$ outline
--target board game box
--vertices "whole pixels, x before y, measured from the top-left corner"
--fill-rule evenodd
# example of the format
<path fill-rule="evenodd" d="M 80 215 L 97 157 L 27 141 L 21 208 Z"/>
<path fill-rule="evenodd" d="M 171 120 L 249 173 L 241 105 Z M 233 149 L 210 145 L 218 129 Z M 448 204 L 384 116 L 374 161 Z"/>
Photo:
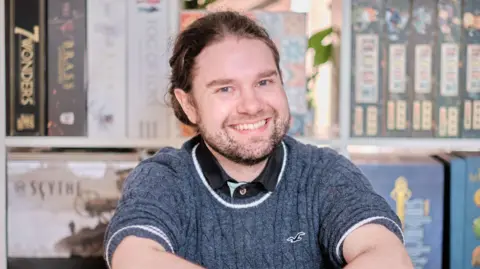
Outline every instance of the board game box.
<path fill-rule="evenodd" d="M 385 198 L 388 203 L 397 214 L 402 223 L 405 245 L 415 268 L 430 269 L 442 268 L 444 216 L 444 169 L 442 164 L 430 157 L 384 155 L 352 155 L 352 160 L 369 179 L 375 191 Z"/>
<path fill-rule="evenodd" d="M 87 133 L 87 94 L 86 53 L 87 49 L 86 42 L 86 0 L 47 0 L 48 6 L 48 60 L 47 64 L 48 68 L 48 136 L 85 136 Z"/>
<path fill-rule="evenodd" d="M 88 68 L 88 136 L 94 138 L 98 137 L 105 138 L 126 138 L 127 126 L 127 12 L 127 1 L 103 0 L 87 0 L 87 18 Z"/>
<path fill-rule="evenodd" d="M 351 65 L 352 65 L 351 94 L 351 128 L 350 135 L 353 137 L 374 137 L 380 135 L 380 129 L 381 117 L 383 109 L 382 104 L 382 95 L 381 86 L 383 85 L 382 64 L 384 57 L 382 50 L 383 23 L 385 16 L 385 12 L 384 1 L 376 0 L 352 0 L 352 38 L 351 42 L 352 50 Z"/>
<path fill-rule="evenodd" d="M 464 0 L 463 17 L 463 38 L 462 57 L 463 61 L 462 76 L 461 83 L 462 81 L 463 109 L 463 129 L 462 136 L 465 138 L 480 138 L 480 2 L 477 0 Z"/>
<path fill-rule="evenodd" d="M 5 76 L 6 80 L 6 112 L 7 120 L 6 125 L 7 135 L 14 136 L 41 136 L 45 135 L 46 129 L 46 91 L 45 87 L 46 83 L 45 71 L 46 65 L 46 60 L 45 56 L 46 50 L 46 9 L 47 5 L 45 0 L 34 1 L 20 0 L 9 0 L 5 2 L 5 24 L 6 72 Z"/>
<path fill-rule="evenodd" d="M 125 178 L 134 167 L 138 164 L 139 158 L 137 154 L 129 153 L 62 153 L 58 152 L 30 153 L 9 153 L 7 171 L 7 229 L 8 233 L 7 246 L 9 259 L 48 259 L 81 257 L 85 258 L 102 257 L 103 251 L 103 238 L 105 229 L 116 207 Z"/>

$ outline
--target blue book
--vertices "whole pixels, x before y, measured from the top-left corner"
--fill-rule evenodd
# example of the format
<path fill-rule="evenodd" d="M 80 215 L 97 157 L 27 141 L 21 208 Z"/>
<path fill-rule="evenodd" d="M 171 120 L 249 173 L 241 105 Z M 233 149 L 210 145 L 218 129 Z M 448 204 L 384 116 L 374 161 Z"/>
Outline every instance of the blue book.
<path fill-rule="evenodd" d="M 386 199 L 388 203 L 397 214 L 402 222 L 402 226 L 407 250 L 411 258 L 415 268 L 432 269 L 442 268 L 444 213 L 444 168 L 442 164 L 433 158 L 412 156 L 405 157 L 397 156 L 378 156 L 372 157 L 366 156 L 353 156 L 352 160 L 362 171 L 367 176 L 376 192 Z"/>
<path fill-rule="evenodd" d="M 451 249 L 450 258 L 450 268 L 471 269 L 480 267 L 480 173 L 480 153 L 456 153 L 456 155 L 451 161 L 451 190 L 450 195 L 451 211 L 451 215 L 450 219 L 451 223 L 450 232 Z"/>

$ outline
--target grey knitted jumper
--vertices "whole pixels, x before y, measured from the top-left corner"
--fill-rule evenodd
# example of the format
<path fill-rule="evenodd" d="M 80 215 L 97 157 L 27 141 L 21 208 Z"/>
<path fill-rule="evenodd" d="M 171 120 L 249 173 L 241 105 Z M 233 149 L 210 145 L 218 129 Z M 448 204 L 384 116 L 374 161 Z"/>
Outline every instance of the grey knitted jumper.
<path fill-rule="evenodd" d="M 198 139 L 188 140 L 181 149 L 165 148 L 149 159 L 141 162 L 127 178 L 120 202 L 105 234 L 105 259 L 110 267 L 112 255 L 121 240 L 130 235 L 152 239 L 158 242 L 168 251 L 207 268 L 253 268 L 257 269 L 276 268 L 294 269 L 307 268 L 340 268 L 345 266 L 342 250 L 342 244 L 347 235 L 356 228 L 367 223 L 377 223 L 385 226 L 403 240 L 399 219 L 383 198 L 374 192 L 369 182 L 355 165 L 333 150 L 302 144 L 287 135 L 283 142 L 285 157 L 275 191 L 249 198 L 237 199 L 211 189 L 203 175 L 195 154 Z"/>

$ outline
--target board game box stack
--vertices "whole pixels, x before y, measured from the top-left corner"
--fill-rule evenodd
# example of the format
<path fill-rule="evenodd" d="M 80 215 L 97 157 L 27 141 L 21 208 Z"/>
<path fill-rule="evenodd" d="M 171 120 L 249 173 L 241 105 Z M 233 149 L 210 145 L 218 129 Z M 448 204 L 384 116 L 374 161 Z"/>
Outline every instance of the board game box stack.
<path fill-rule="evenodd" d="M 10 153 L 8 159 L 7 174 L 8 178 L 7 191 L 8 269 L 19 268 L 25 269 L 42 268 L 79 268 L 106 269 L 103 257 L 103 240 L 106 227 L 116 207 L 124 181 L 129 172 L 138 164 L 139 156 L 133 153 L 93 153 L 81 152 L 71 153 L 46 152 L 42 153 Z"/>
<path fill-rule="evenodd" d="M 280 53 L 280 66 L 283 76 L 284 86 L 289 102 L 292 118 L 291 127 L 289 131 L 291 135 L 305 135 L 306 131 L 306 125 L 311 124 L 309 121 L 307 105 L 307 82 L 305 62 L 307 47 L 306 14 L 293 12 L 281 12 L 251 11 L 246 14 L 260 23 L 267 31 L 275 43 Z M 180 30 L 184 29 L 194 21 L 199 18 L 205 15 L 207 11 L 199 10 L 188 10 L 181 12 L 180 19 Z M 194 135 L 195 130 L 179 122 L 177 132 L 181 136 L 186 137 Z"/>
<path fill-rule="evenodd" d="M 43 0 L 33 3 L 22 1 L 6 0 L 6 16 L 7 98 L 7 136 L 77 136 L 97 138 L 113 138 L 154 139 L 172 136 L 173 114 L 164 102 L 168 85 L 170 45 L 177 28 L 180 6 L 169 1 L 152 0 L 124 1 L 106 0 L 102 1 L 82 0 Z M 25 9 L 19 5 L 30 7 Z"/>
<path fill-rule="evenodd" d="M 351 121 L 350 136 L 355 137 L 406 137 L 429 138 L 480 138 L 480 91 L 479 82 L 480 28 L 478 16 L 480 16 L 480 0 L 423 0 L 401 1 L 352 0 L 352 40 Z"/>

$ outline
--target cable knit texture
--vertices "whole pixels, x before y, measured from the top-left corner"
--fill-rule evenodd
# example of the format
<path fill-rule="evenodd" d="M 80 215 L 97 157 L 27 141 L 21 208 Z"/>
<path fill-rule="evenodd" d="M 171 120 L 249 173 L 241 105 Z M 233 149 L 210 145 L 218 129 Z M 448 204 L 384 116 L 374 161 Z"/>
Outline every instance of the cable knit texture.
<path fill-rule="evenodd" d="M 110 267 L 112 253 L 124 237 L 131 235 L 153 239 L 162 245 L 168 251 L 207 268 L 256 268 L 260 269 L 273 268 L 297 269 L 306 268 L 342 268 L 345 264 L 342 252 L 342 242 L 350 231 L 365 223 L 378 223 L 384 225 L 403 240 L 400 222 L 398 218 L 383 198 L 374 192 L 368 180 L 351 162 L 331 149 L 302 144 L 290 137 L 285 137 L 284 144 L 286 151 L 284 169 L 274 192 L 244 199 L 236 199 L 213 190 L 207 185 L 196 162 L 195 151 L 198 137 L 186 142 L 181 149 L 165 148 L 152 157 L 140 163 L 129 176 L 125 183 L 121 199 L 105 234 L 105 259 Z"/>

